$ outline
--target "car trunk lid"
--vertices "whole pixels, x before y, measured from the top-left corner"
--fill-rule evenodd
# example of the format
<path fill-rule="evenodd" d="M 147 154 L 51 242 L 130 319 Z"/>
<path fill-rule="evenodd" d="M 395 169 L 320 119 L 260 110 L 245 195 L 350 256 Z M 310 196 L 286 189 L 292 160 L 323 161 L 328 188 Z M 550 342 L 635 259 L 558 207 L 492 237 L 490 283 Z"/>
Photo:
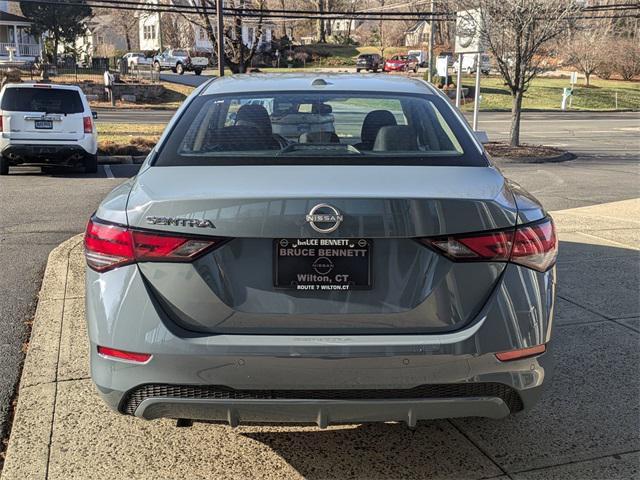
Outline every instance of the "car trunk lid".
<path fill-rule="evenodd" d="M 192 263 L 147 262 L 138 264 L 149 288 L 165 312 L 184 329 L 212 333 L 387 333 L 448 331 L 460 327 L 478 312 L 500 277 L 505 264 L 497 262 L 455 263 L 414 240 L 418 238 L 506 228 L 516 224 L 517 210 L 500 173 L 489 167 L 353 166 L 288 166 L 151 167 L 140 175 L 131 191 L 127 211 L 130 226 L 166 232 L 227 237 L 232 239 Z M 347 290 L 302 290 L 278 288 L 274 279 L 279 241 L 312 238 L 368 242 L 371 281 L 367 288 Z M 338 228 L 325 234 L 314 230 L 308 220 L 309 212 L 319 204 L 329 204 L 343 217 Z"/>

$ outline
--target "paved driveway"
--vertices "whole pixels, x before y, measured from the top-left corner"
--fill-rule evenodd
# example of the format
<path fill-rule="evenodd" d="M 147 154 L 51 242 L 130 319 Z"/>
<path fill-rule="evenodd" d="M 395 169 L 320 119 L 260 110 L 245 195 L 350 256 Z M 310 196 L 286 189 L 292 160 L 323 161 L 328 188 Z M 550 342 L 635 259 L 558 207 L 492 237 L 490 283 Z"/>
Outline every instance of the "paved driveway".
<path fill-rule="evenodd" d="M 165 420 L 150 422 L 114 414 L 100 401 L 88 377 L 88 352 L 84 318 L 83 261 L 80 235 L 73 238 L 51 253 L 20 388 L 18 408 L 2 479 L 62 479 L 77 478 L 146 479 L 258 478 L 311 479 L 489 479 L 630 479 L 640 475 L 640 376 L 640 302 L 637 294 L 639 282 L 640 199 L 554 212 L 561 238 L 558 301 L 553 347 L 558 361 L 555 376 L 540 404 L 528 413 L 501 420 L 463 419 L 422 422 L 414 432 L 402 424 L 347 425 L 321 430 L 314 427 L 238 427 L 204 424 L 178 429 L 174 421 Z"/>

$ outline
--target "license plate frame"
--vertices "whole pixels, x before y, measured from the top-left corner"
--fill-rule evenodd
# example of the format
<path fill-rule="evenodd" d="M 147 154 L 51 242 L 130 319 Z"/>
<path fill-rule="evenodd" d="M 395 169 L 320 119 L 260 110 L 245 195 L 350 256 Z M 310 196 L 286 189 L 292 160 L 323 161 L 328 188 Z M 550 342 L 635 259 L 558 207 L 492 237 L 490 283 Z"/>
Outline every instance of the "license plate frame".
<path fill-rule="evenodd" d="M 372 264 L 373 240 L 364 238 L 346 239 L 278 238 L 273 240 L 273 280 L 274 288 L 284 290 L 325 292 L 336 291 L 369 290 L 373 288 Z M 290 251 L 285 254 L 282 250 L 293 250 L 296 254 Z"/>
<path fill-rule="evenodd" d="M 35 120 L 34 123 L 34 128 L 37 129 L 44 129 L 49 130 L 53 129 L 53 121 L 48 119 L 43 119 L 39 120 Z"/>

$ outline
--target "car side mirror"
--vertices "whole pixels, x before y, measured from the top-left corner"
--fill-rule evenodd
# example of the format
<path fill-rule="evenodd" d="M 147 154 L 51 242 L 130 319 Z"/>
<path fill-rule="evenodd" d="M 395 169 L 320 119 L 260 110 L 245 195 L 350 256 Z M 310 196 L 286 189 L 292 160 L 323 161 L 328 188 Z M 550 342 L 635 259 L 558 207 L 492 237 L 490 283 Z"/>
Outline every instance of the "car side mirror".
<path fill-rule="evenodd" d="M 95 121 L 98 117 L 98 116 L 97 112 L 93 111 L 92 113 L 92 117 Z"/>
<path fill-rule="evenodd" d="M 476 137 L 480 143 L 485 144 L 489 143 L 489 139 L 488 135 L 486 131 L 476 131 L 474 132 Z"/>

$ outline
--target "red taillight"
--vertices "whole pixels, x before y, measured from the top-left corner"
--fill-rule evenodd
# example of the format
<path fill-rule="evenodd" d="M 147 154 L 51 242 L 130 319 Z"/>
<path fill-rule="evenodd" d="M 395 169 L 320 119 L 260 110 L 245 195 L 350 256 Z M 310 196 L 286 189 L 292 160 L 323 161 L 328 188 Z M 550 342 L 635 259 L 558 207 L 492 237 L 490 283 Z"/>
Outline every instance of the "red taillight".
<path fill-rule="evenodd" d="M 106 357 L 133 362 L 140 363 L 146 363 L 151 359 L 152 355 L 150 354 L 140 353 L 125 351 L 107 347 L 98 346 L 97 348 L 98 354 Z"/>
<path fill-rule="evenodd" d="M 84 133 L 92 133 L 93 131 L 93 126 L 92 117 L 88 116 L 84 116 L 83 119 Z"/>
<path fill-rule="evenodd" d="M 97 271 L 104 271 L 118 266 L 127 264 L 135 261 L 133 243 L 130 233 L 126 228 L 114 225 L 99 223 L 90 220 L 87 226 L 84 240 L 86 261 L 91 268 Z"/>
<path fill-rule="evenodd" d="M 555 263 L 557 257 L 558 245 L 558 241 L 552 220 L 549 218 L 544 221 L 533 225 L 519 227 L 515 232 L 511 254 L 511 261 L 540 271 L 545 271 Z"/>
<path fill-rule="evenodd" d="M 222 243 L 221 239 L 203 238 L 194 238 L 175 235 L 168 235 L 145 231 L 132 230 L 122 226 L 97 222 L 90 220 L 85 234 L 85 255 L 87 263 L 92 269 L 101 272 L 120 266 L 136 262 L 149 261 L 165 261 L 176 262 L 193 260 L 210 247 Z"/>
<path fill-rule="evenodd" d="M 545 218 L 544 220 L 536 223 L 522 226 L 509 230 L 471 235 L 464 235 L 445 237 L 419 239 L 426 245 L 431 246 L 444 253 L 453 260 L 466 261 L 508 261 L 526 266 L 539 271 L 546 271 L 554 264 L 557 256 L 557 239 L 554 226 L 551 218 Z"/>
<path fill-rule="evenodd" d="M 0 113 L 0 132 L 3 132 L 3 117 Z"/>
<path fill-rule="evenodd" d="M 543 344 L 536 346 L 502 352 L 496 353 L 495 355 L 498 360 L 503 361 L 508 361 L 525 358 L 533 356 L 543 354 L 546 350 L 546 346 Z"/>

